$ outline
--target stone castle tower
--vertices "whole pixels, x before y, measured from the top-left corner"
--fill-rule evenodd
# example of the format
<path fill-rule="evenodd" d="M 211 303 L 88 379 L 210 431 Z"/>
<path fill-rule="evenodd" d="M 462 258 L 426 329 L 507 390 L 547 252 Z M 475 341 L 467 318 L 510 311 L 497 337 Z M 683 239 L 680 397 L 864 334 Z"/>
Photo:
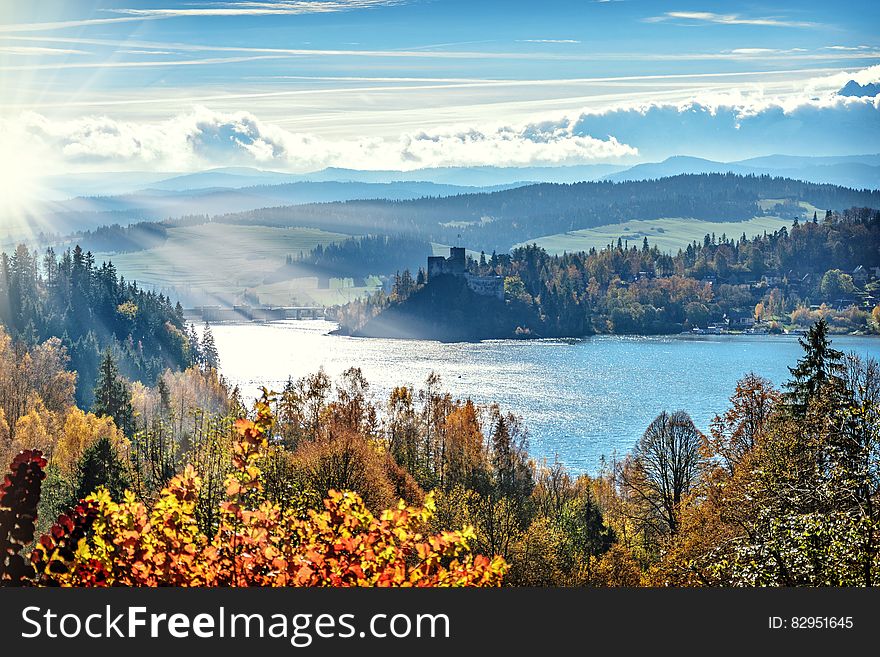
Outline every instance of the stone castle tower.
<path fill-rule="evenodd" d="M 437 276 L 450 275 L 464 277 L 469 287 L 478 294 L 485 296 L 494 296 L 503 300 L 504 296 L 504 282 L 502 276 L 476 276 L 467 272 L 467 259 L 465 247 L 450 247 L 450 257 L 436 256 L 428 256 L 427 271 L 428 282 Z"/>

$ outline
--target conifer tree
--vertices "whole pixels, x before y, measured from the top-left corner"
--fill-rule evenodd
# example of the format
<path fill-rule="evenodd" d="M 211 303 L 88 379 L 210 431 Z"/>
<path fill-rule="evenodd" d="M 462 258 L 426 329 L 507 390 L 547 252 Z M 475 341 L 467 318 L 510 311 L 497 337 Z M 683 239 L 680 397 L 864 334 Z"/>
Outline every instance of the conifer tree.
<path fill-rule="evenodd" d="M 202 353 L 199 338 L 194 325 L 190 322 L 187 334 L 187 341 L 188 347 L 187 351 L 188 359 L 188 366 L 193 367 L 200 366 L 202 362 Z"/>
<path fill-rule="evenodd" d="M 95 388 L 93 410 L 96 415 L 112 417 L 117 427 L 121 429 L 126 435 L 131 435 L 133 428 L 133 411 L 131 403 L 131 392 L 127 383 L 120 374 L 115 360 L 111 352 L 106 350 L 98 371 L 98 380 Z"/>
<path fill-rule="evenodd" d="M 786 389 L 785 398 L 795 415 L 804 415 L 810 402 L 820 394 L 827 395 L 833 399 L 844 387 L 841 376 L 843 369 L 843 353 L 832 348 L 828 333 L 828 325 L 824 318 L 817 321 L 798 342 L 806 353 L 798 362 L 796 367 L 788 368 L 793 378 L 785 384 Z"/>
<path fill-rule="evenodd" d="M 202 365 L 204 369 L 219 369 L 220 363 L 219 354 L 209 325 L 206 322 L 202 337 L 201 348 Z"/>
<path fill-rule="evenodd" d="M 74 501 L 81 500 L 101 486 L 105 487 L 115 501 L 120 501 L 129 485 L 125 467 L 116 449 L 106 436 L 102 436 L 85 450 L 77 466 Z"/>

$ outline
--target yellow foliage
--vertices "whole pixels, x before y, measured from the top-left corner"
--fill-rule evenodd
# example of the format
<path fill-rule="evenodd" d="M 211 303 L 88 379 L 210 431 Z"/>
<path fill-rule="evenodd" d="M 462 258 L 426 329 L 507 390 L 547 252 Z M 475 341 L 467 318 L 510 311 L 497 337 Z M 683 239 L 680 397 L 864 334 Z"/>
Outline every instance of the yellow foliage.
<path fill-rule="evenodd" d="M 48 410 L 41 398 L 35 398 L 31 403 L 27 413 L 18 418 L 15 427 L 15 433 L 13 441 L 13 448 L 15 452 L 26 449 L 37 449 L 46 454 L 51 453 L 54 447 L 58 420 L 54 413 Z"/>
<path fill-rule="evenodd" d="M 117 429 L 111 417 L 98 417 L 92 413 L 86 413 L 76 407 L 71 407 L 68 412 L 56 444 L 52 460 L 64 473 L 71 473 L 86 449 L 100 438 L 107 438 L 122 454 L 127 447 L 128 442 L 121 430 Z"/>
<path fill-rule="evenodd" d="M 138 306 L 134 303 L 130 301 L 127 301 L 117 306 L 117 312 L 128 319 L 133 320 L 137 315 L 138 310 Z"/>
<path fill-rule="evenodd" d="M 142 504 L 129 490 L 118 504 L 102 489 L 86 498 L 39 540 L 31 555 L 37 583 L 73 586 L 393 586 L 397 587 L 454 586 L 499 586 L 508 567 L 503 559 L 472 554 L 473 530 L 445 531 L 432 535 L 424 532 L 437 508 L 430 493 L 421 507 L 409 507 L 403 502 L 374 516 L 356 493 L 330 491 L 323 511 L 310 510 L 308 517 L 260 499 L 262 473 L 256 464 L 265 449 L 273 420 L 266 391 L 256 406 L 256 420 L 239 419 L 234 427 L 238 438 L 233 449 L 233 472 L 227 477 L 226 498 L 219 506 L 219 526 L 212 538 L 201 532 L 194 515 L 202 484 L 192 465 L 171 480 L 151 507 Z"/>

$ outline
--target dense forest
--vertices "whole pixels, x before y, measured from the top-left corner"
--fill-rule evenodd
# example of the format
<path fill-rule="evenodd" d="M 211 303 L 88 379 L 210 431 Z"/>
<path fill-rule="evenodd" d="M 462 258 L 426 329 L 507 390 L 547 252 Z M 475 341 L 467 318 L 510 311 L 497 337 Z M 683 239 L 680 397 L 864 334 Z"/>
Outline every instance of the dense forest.
<path fill-rule="evenodd" d="M 689 174 L 654 180 L 617 182 L 586 182 L 571 184 L 538 184 L 495 192 L 401 201 L 355 201 L 269 208 L 214 217 L 214 221 L 236 224 L 312 227 L 352 234 L 405 234 L 444 244 L 456 243 L 458 237 L 472 249 L 506 252 L 512 245 L 545 235 L 616 223 L 633 219 L 653 219 L 665 217 L 686 217 L 707 220 L 737 222 L 764 214 L 758 201 L 769 199 L 809 202 L 820 208 L 839 210 L 853 206 L 880 207 L 880 191 L 857 190 L 764 176 L 742 176 L 731 174 Z"/>
<path fill-rule="evenodd" d="M 325 245 L 320 244 L 309 252 L 288 255 L 284 267 L 265 279 L 268 283 L 300 276 L 311 276 L 362 279 L 374 275 L 386 275 L 399 270 L 418 268 L 433 252 L 431 244 L 422 240 L 404 236 L 367 235 Z"/>
<path fill-rule="evenodd" d="M 880 371 L 877 364 L 833 349 L 823 320 L 800 339 L 804 352 L 781 391 L 760 377 L 747 373 L 704 435 L 684 410 L 660 410 L 626 456 L 613 459 L 602 472 L 574 477 L 559 463 L 537 463 L 528 456 L 529 433 L 521 420 L 495 405 L 483 406 L 450 396 L 433 373 L 419 390 L 399 386 L 385 399 L 375 399 L 359 368 L 350 368 L 335 382 L 322 372 L 288 382 L 279 393 L 265 393 L 249 415 L 208 364 L 160 376 L 155 387 L 128 384 L 107 358 L 97 385 L 95 413 L 84 413 L 73 405 L 72 375 L 64 369 L 63 347 L 53 342 L 38 347 L 23 360 L 41 359 L 48 368 L 29 369 L 0 332 L 0 353 L 4 374 L 0 408 L 7 417 L 18 404 L 28 408 L 13 425 L 0 422 L 0 442 L 11 469 L 0 489 L 0 539 L 6 547 L 0 561 L 0 579 L 5 585 L 399 586 L 876 586 L 880 564 Z"/>
<path fill-rule="evenodd" d="M 123 226 L 116 224 L 98 227 L 92 230 L 79 231 L 72 236 L 78 245 L 85 250 L 93 252 L 121 253 L 138 251 L 159 246 L 167 240 L 168 222 L 139 222 Z"/>
<path fill-rule="evenodd" d="M 468 262 L 471 274 L 504 276 L 505 304 L 501 306 L 468 292 L 463 282 L 424 283 L 424 274 L 403 273 L 389 295 L 382 291 L 337 309 L 336 316 L 345 331 L 357 334 L 458 339 L 513 336 L 577 337 L 594 333 L 641 334 L 670 333 L 746 317 L 773 328 L 794 325 L 803 327 L 824 316 L 837 331 L 876 331 L 879 317 L 874 268 L 880 266 L 880 211 L 854 208 L 808 221 L 752 238 L 709 235 L 674 255 L 663 254 L 645 239 L 641 244 L 613 243 L 602 250 L 554 256 L 534 245 Z M 864 278 L 856 281 L 850 273 L 861 267 Z"/>
<path fill-rule="evenodd" d="M 102 351 L 111 350 L 126 376 L 152 384 L 165 369 L 179 369 L 187 365 L 191 339 L 185 326 L 181 307 L 162 295 L 140 289 L 136 283 L 124 281 L 110 261 L 97 265 L 92 254 L 77 246 L 58 255 L 50 248 L 41 256 L 20 245 L 11 255 L 0 254 L 0 323 L 16 341 L 32 346 L 54 337 L 60 340 L 78 377 L 77 400 L 86 407 L 90 406 Z"/>

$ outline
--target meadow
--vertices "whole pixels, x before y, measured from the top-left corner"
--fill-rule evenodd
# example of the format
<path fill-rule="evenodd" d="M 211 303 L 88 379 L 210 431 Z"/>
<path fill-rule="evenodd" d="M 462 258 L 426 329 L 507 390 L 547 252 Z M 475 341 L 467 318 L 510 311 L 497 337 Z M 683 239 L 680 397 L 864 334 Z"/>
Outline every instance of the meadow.
<path fill-rule="evenodd" d="M 215 298 L 217 303 L 234 300 L 246 290 L 252 291 L 263 286 L 265 277 L 283 266 L 288 255 L 296 256 L 301 252 L 306 253 L 318 245 L 344 240 L 350 236 L 308 228 L 281 228 L 207 223 L 199 226 L 170 228 L 167 241 L 161 246 L 137 252 L 120 254 L 96 254 L 97 261 L 112 260 L 117 269 L 126 279 L 135 280 L 145 287 L 178 291 L 185 299 L 197 290 L 201 297 Z M 312 302 L 307 292 L 316 285 L 315 279 L 300 279 L 293 287 L 267 286 L 263 291 L 269 296 L 263 301 L 271 303 L 288 303 L 293 293 L 301 303 Z"/>
<path fill-rule="evenodd" d="M 640 246 L 646 236 L 651 246 L 656 246 L 663 252 L 676 253 L 679 249 L 683 249 L 694 240 L 701 240 L 705 235 L 715 233 L 719 238 L 723 233 L 730 237 L 739 237 L 744 233 L 749 237 L 772 232 L 791 225 L 791 220 L 775 216 L 760 216 L 741 222 L 713 222 L 687 218 L 664 218 L 652 220 L 635 220 L 540 237 L 518 245 L 535 243 L 552 254 L 557 254 L 588 251 L 592 248 L 599 250 L 620 239 L 632 245 Z"/>

